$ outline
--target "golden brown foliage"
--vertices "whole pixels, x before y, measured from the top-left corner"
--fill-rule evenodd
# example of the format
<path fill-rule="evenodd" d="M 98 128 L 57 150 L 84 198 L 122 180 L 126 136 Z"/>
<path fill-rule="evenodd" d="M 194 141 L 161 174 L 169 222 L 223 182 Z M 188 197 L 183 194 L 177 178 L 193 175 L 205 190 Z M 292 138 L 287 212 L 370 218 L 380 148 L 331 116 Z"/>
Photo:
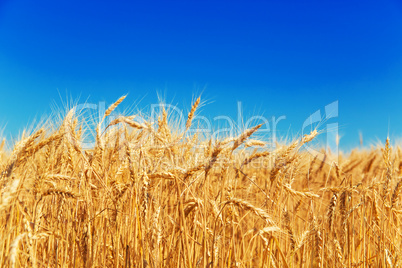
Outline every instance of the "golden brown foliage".
<path fill-rule="evenodd" d="M 321 157 L 304 152 L 302 147 L 317 136 L 316 130 L 290 144 L 268 151 L 264 142 L 256 140 L 245 143 L 261 125 L 256 126 L 224 141 L 201 140 L 196 136 L 173 132 L 167 122 L 166 111 L 162 111 L 158 124 L 137 123 L 134 116 L 120 117 L 111 122 L 101 133 L 100 124 L 97 129 L 95 148 L 82 150 L 80 123 L 71 110 L 58 130 L 48 132 L 42 129 L 16 143 L 11 153 L 6 153 L 3 140 L 0 146 L 0 179 L 1 267 L 390 267 L 402 265 L 401 256 L 402 234 L 400 226 L 401 208 L 401 160 L 398 148 L 393 149 L 388 139 L 383 150 L 357 151 L 329 162 L 331 155 Z M 189 129 L 200 99 L 197 99 L 188 116 L 185 132 Z M 103 121 L 123 100 L 123 96 L 106 111 Z"/>

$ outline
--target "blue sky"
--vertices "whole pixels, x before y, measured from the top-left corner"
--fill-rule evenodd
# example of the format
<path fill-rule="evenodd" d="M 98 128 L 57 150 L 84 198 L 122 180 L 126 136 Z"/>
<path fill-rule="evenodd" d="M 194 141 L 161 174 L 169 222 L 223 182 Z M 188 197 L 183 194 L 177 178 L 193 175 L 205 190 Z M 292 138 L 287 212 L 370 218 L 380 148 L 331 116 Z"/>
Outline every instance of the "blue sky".
<path fill-rule="evenodd" d="M 116 3 L 97 1 L 46 1 L 2 0 L 0 7 L 0 126 L 6 125 L 3 135 L 15 135 L 35 118 L 51 113 L 52 102 L 61 103 L 67 96 L 84 101 L 111 103 L 123 94 L 129 94 L 124 107 L 134 104 L 143 109 L 158 101 L 158 92 L 168 103 L 177 104 L 180 108 L 189 109 L 193 97 L 201 92 L 206 104 L 199 113 L 212 118 L 218 115 L 227 115 L 235 118 L 237 114 L 237 102 L 241 100 L 244 116 L 261 115 L 268 117 L 285 115 L 286 119 L 278 124 L 278 135 L 293 135 L 301 132 L 302 124 L 309 115 L 335 101 L 339 101 L 339 116 L 327 122 L 338 122 L 342 148 L 347 149 L 359 145 L 359 131 L 363 134 L 365 146 L 379 139 L 384 141 L 388 134 L 395 139 L 402 136 L 402 113 L 400 107 L 402 99 L 402 2 L 394 0 L 369 1 L 131 1 Z"/>

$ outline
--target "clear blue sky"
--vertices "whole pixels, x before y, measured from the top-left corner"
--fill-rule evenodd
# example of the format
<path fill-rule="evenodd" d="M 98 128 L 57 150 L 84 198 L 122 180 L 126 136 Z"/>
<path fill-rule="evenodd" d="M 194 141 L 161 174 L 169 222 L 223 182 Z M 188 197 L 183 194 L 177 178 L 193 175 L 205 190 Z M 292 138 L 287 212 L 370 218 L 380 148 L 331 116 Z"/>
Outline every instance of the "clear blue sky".
<path fill-rule="evenodd" d="M 7 125 L 3 135 L 14 135 L 35 118 L 50 112 L 51 102 L 61 103 L 59 92 L 63 98 L 67 95 L 92 102 L 105 101 L 109 104 L 122 95 L 129 93 L 125 107 L 133 103 L 144 108 L 157 101 L 157 92 L 166 97 L 166 101 L 188 109 L 194 96 L 201 93 L 208 103 L 202 109 L 201 114 L 211 117 L 218 115 L 237 116 L 237 101 L 242 101 L 243 111 L 246 116 L 257 114 L 268 117 L 285 115 L 287 119 L 278 124 L 279 134 L 299 133 L 304 120 L 315 111 L 334 101 L 339 100 L 339 117 L 330 121 L 339 123 L 342 149 L 359 145 L 359 130 L 363 133 L 365 144 L 379 139 L 384 141 L 388 133 L 393 137 L 402 137 L 402 113 L 400 107 L 402 100 L 402 2 L 394 0 L 372 1 L 250 1 L 131 1 L 116 3 L 97 1 L 48 1 L 2 0 L 0 6 L 0 126 Z"/>

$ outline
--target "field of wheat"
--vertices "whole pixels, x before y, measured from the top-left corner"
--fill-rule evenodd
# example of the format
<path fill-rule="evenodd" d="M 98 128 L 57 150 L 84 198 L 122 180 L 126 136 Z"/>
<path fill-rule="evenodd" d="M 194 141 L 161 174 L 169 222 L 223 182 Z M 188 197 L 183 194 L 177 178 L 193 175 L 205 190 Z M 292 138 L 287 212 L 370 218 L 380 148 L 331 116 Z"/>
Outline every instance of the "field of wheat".
<path fill-rule="evenodd" d="M 0 267 L 397 267 L 402 265 L 401 193 L 402 153 L 398 147 L 392 148 L 388 139 L 383 147 L 354 151 L 331 162 L 331 155 L 320 157 L 302 149 L 318 135 L 316 131 L 273 149 L 267 149 L 266 143 L 255 138 L 261 125 L 250 128 L 237 136 L 219 140 L 187 134 L 199 102 L 198 98 L 189 112 L 184 132 L 180 133 L 169 124 L 167 112 L 162 110 L 157 123 L 137 122 L 134 116 L 120 116 L 111 121 L 104 130 L 97 128 L 95 146 L 90 149 L 82 149 L 83 125 L 73 110 L 69 111 L 57 128 L 40 128 L 24 136 L 7 151 L 4 140 L 0 148 L 0 178 L 1 186 L 0 215 Z M 104 118 L 108 117 L 124 98 L 124 96 L 106 110 Z"/>

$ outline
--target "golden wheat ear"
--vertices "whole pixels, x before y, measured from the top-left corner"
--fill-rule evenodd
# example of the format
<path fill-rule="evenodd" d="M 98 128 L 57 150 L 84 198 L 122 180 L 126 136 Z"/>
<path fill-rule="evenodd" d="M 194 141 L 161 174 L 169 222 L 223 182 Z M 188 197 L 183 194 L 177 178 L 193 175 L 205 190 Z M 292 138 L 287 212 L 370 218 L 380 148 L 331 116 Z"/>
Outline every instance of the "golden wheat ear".
<path fill-rule="evenodd" d="M 232 151 L 233 151 L 238 148 L 241 144 L 243 144 L 245 140 L 249 137 L 260 128 L 264 124 L 261 124 L 245 131 L 239 136 L 234 140 L 234 145 L 233 143 Z"/>
<path fill-rule="evenodd" d="M 1 152 L 4 148 L 5 144 L 5 139 L 3 139 L 0 145 L 0 150 Z"/>
<path fill-rule="evenodd" d="M 195 112 L 200 103 L 200 97 L 198 97 L 194 104 L 193 104 L 191 109 L 188 115 L 188 118 L 186 124 L 186 130 L 188 130 L 190 128 L 194 115 Z"/>
<path fill-rule="evenodd" d="M 125 96 L 120 97 L 117 101 L 110 106 L 109 107 L 105 112 L 104 117 L 103 115 L 103 119 L 110 115 L 117 107 L 127 96 L 128 95 L 123 95 Z"/>

